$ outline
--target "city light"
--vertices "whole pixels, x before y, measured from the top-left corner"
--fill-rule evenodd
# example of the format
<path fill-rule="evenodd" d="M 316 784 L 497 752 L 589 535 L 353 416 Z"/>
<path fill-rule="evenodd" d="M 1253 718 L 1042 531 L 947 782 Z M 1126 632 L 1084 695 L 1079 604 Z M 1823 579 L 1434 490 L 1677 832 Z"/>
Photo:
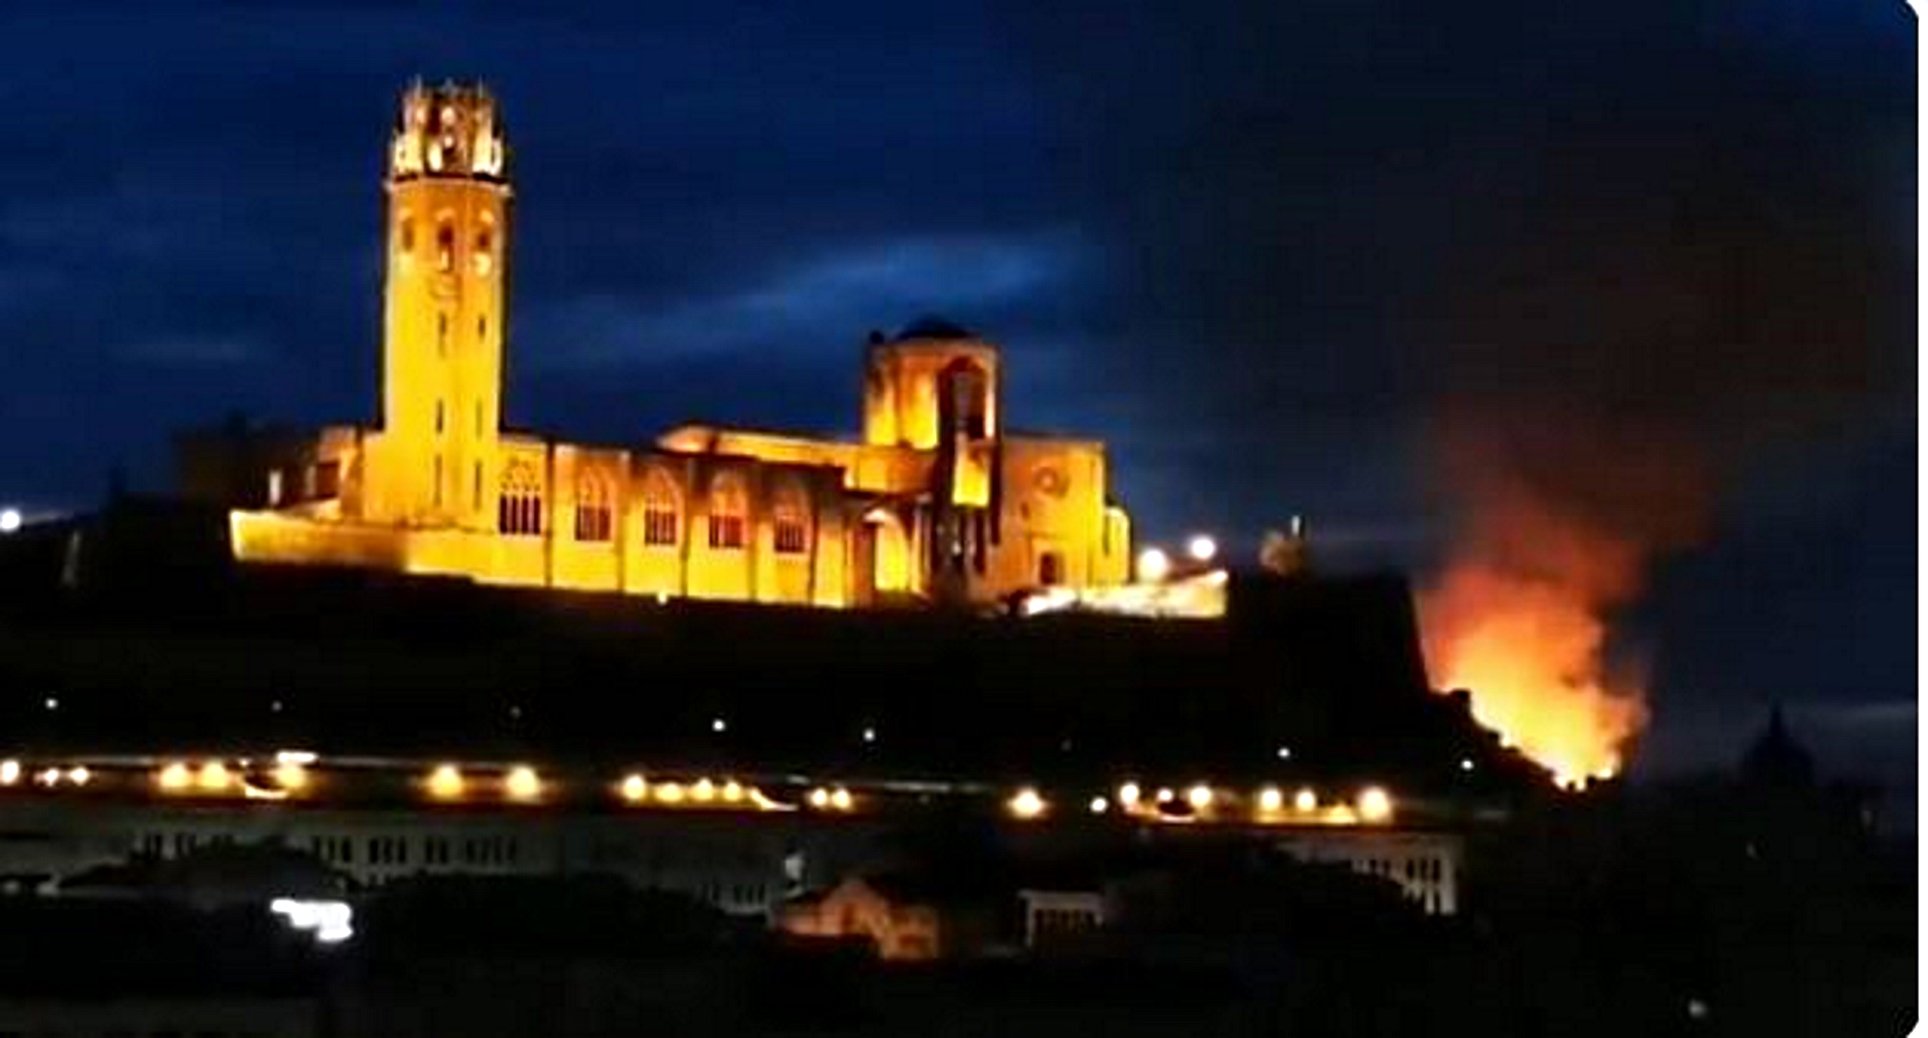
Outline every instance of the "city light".
<path fill-rule="evenodd" d="M 460 770 L 451 764 L 443 764 L 433 770 L 427 780 L 427 788 L 431 795 L 439 799 L 455 799 L 462 796 L 465 788 L 465 780 Z"/>
<path fill-rule="evenodd" d="M 875 728 L 867 726 L 861 732 L 862 741 L 868 744 L 876 742 L 877 736 Z"/>
<path fill-rule="evenodd" d="M 1022 820 L 1031 820 L 1042 816 L 1046 809 L 1045 801 L 1035 789 L 1026 786 L 1011 797 L 1007 803 L 1008 810 L 1015 817 Z"/>
<path fill-rule="evenodd" d="M 1141 791 L 1137 783 L 1133 782 L 1126 782 L 1117 789 L 1117 800 L 1122 807 L 1129 809 L 1136 807 L 1140 801 Z"/>
<path fill-rule="evenodd" d="M 1259 796 L 1259 804 L 1260 810 L 1268 813 L 1280 811 L 1283 806 L 1284 800 L 1282 792 L 1278 788 L 1269 786 L 1261 790 Z"/>
<path fill-rule="evenodd" d="M 1276 749 L 1276 758 L 1282 760 L 1289 760 L 1293 754 L 1289 746 L 1281 745 Z"/>
<path fill-rule="evenodd" d="M 726 719 L 722 717 L 716 717 L 712 719 L 710 726 L 712 732 L 720 734 L 726 732 L 728 727 Z"/>
<path fill-rule="evenodd" d="M 285 759 L 276 765 L 273 774 L 276 784 L 284 791 L 292 792 L 307 788 L 309 777 L 305 764 L 293 759 Z"/>
<path fill-rule="evenodd" d="M 1187 543 L 1187 554 L 1194 560 L 1200 563 L 1208 563 L 1215 558 L 1218 552 L 1218 546 L 1215 540 L 1208 535 L 1198 534 L 1191 537 Z"/>
<path fill-rule="evenodd" d="M 1175 792 L 1169 787 L 1160 787 L 1155 794 L 1155 800 L 1157 804 L 1163 805 L 1171 803 L 1175 798 Z"/>
<path fill-rule="evenodd" d="M 1213 792 L 1209 786 L 1202 782 L 1191 787 L 1187 792 L 1186 798 L 1189 805 L 1196 810 L 1203 810 L 1209 807 L 1213 801 Z"/>
<path fill-rule="evenodd" d="M 21 766 L 19 761 L 11 759 L 0 761 L 0 785 L 9 786 L 15 785 L 19 780 L 21 773 Z"/>
<path fill-rule="evenodd" d="M 830 794 L 828 790 L 822 787 L 818 787 L 811 790 L 808 796 L 808 801 L 811 806 L 818 809 L 826 808 L 830 801 Z"/>
<path fill-rule="evenodd" d="M 49 696 L 43 700 L 43 706 L 46 711 L 54 711 L 58 709 L 59 705 L 59 701 L 57 697 Z"/>
<path fill-rule="evenodd" d="M 1382 787 L 1372 786 L 1362 791 L 1359 797 L 1357 807 L 1359 817 L 1368 822 L 1383 822 L 1390 818 L 1393 809 L 1390 795 Z"/>
<path fill-rule="evenodd" d="M 40 784 L 51 787 L 59 782 L 61 774 L 58 768 L 49 767 L 40 771 L 37 775 L 37 780 Z"/>
<path fill-rule="evenodd" d="M 513 799 L 525 801 L 536 799 L 541 795 L 542 783 L 535 770 L 527 766 L 516 766 L 507 773 L 504 782 L 505 791 Z"/>
<path fill-rule="evenodd" d="M 1318 806 L 1318 799 L 1316 793 L 1310 787 L 1299 789 L 1295 794 L 1293 804 L 1295 810 L 1302 812 L 1313 812 Z"/>
<path fill-rule="evenodd" d="M 691 799 L 700 803 L 708 803 L 715 798 L 716 790 L 711 781 L 707 777 L 698 779 L 690 788 Z"/>
<path fill-rule="evenodd" d="M 654 796 L 660 802 L 670 804 L 681 803 L 685 797 L 684 787 L 679 783 L 671 781 L 657 784 L 654 788 Z"/>
<path fill-rule="evenodd" d="M 178 791 L 187 789 L 192 783 L 193 777 L 187 765 L 181 762 L 173 762 L 162 768 L 157 777 L 157 783 L 161 789 L 169 791 Z"/>
<path fill-rule="evenodd" d="M 727 803 L 738 803 L 743 797 L 743 787 L 737 782 L 733 780 L 728 780 L 721 789 L 722 799 Z"/>
<path fill-rule="evenodd" d="M 1470 758 L 1462 758 L 1459 762 L 1459 769 L 1463 772 L 1469 772 L 1473 771 L 1475 766 L 1474 761 Z"/>
<path fill-rule="evenodd" d="M 0 534 L 11 534 L 19 530 L 23 523 L 22 513 L 16 508 L 8 507 L 0 510 Z"/>
<path fill-rule="evenodd" d="M 641 774 L 630 774 L 623 779 L 620 785 L 620 794 L 625 801 L 632 803 L 637 803 L 646 799 L 649 791 L 648 783 Z"/>
<path fill-rule="evenodd" d="M 839 787 L 831 792 L 830 797 L 831 804 L 837 811 L 848 811 L 852 809 L 854 802 L 852 795 L 846 788 Z"/>
<path fill-rule="evenodd" d="M 269 906 L 272 913 L 283 917 L 292 929 L 312 931 L 318 942 L 328 944 L 340 943 L 353 936 L 351 907 L 347 902 L 332 900 L 311 900 L 282 897 L 273 899 Z"/>
<path fill-rule="evenodd" d="M 227 767 L 220 761 L 209 761 L 203 764 L 196 775 L 196 785 L 204 791 L 211 792 L 223 791 L 229 788 L 232 782 L 232 775 Z"/>
<path fill-rule="evenodd" d="M 1139 555 L 1137 561 L 1137 579 L 1145 582 L 1156 582 L 1164 580 L 1171 572 L 1171 560 L 1165 551 L 1155 547 L 1145 549 Z"/>
<path fill-rule="evenodd" d="M 86 786 L 91 779 L 91 772 L 86 766 L 82 765 L 70 768 L 67 774 L 67 779 L 70 784 L 77 786 Z"/>
<path fill-rule="evenodd" d="M 1108 809 L 1109 805 L 1107 799 L 1102 796 L 1094 796 L 1089 803 L 1089 808 L 1092 814 L 1104 814 Z"/>

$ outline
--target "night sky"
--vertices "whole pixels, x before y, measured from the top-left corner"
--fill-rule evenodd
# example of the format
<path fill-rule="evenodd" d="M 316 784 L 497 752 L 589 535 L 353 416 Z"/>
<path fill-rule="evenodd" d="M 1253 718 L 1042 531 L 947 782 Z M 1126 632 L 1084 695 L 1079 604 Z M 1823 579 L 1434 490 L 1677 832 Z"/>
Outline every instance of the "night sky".
<path fill-rule="evenodd" d="M 1693 458 L 1707 499 L 1692 536 L 1670 545 L 1623 634 L 1649 652 L 1656 723 L 1637 767 L 1654 773 L 1728 761 L 1777 699 L 1831 770 L 1913 785 L 1916 553 L 1914 24 L 1892 0 L 1431 4 L 1351 0 L 1220 6 L 870 3 L 635 5 L 548 16 L 529 3 L 471 4 L 435 13 L 364 4 L 10 6 L 0 23 L 0 331 L 1 495 L 34 513 L 91 506 L 118 464 L 139 489 L 167 485 L 169 433 L 234 411 L 301 424 L 376 417 L 382 155 L 398 92 L 411 77 L 485 79 L 505 104 L 518 194 L 512 250 L 508 421 L 590 441 L 637 442 L 684 418 L 851 434 L 862 336 L 934 311 L 1003 343 L 1012 426 L 1100 435 L 1111 443 L 1115 488 L 1150 541 L 1207 528 L 1246 554 L 1264 529 L 1303 512 L 1328 569 L 1398 564 L 1424 576 L 1465 504 L 1438 480 L 1434 447 L 1442 416 L 1551 430 L 1553 467 L 1602 496 L 1617 489 L 1568 439 L 1628 457 Z"/>

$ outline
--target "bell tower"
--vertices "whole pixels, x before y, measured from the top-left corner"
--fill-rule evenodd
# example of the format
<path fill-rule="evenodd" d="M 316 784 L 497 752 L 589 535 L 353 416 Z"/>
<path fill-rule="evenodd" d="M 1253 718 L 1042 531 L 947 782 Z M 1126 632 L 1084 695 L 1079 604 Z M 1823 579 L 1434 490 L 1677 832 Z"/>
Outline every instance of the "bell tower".
<path fill-rule="evenodd" d="M 382 418 L 383 459 L 373 503 L 385 519 L 410 523 L 490 529 L 495 514 L 494 489 L 501 390 L 509 188 L 503 131 L 495 99 L 481 85 L 427 87 L 418 82 L 405 91 L 390 148 L 385 183 L 387 202 Z"/>

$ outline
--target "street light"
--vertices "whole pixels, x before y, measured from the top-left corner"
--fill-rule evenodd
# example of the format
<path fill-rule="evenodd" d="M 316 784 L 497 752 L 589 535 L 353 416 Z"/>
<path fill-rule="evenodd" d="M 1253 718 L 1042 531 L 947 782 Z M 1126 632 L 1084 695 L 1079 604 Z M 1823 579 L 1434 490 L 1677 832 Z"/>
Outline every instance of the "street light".
<path fill-rule="evenodd" d="M 1143 550 L 1138 557 L 1137 566 L 1138 580 L 1146 582 L 1161 582 L 1171 571 L 1171 561 L 1169 555 L 1160 548 L 1153 547 Z"/>
<path fill-rule="evenodd" d="M 1211 536 L 1204 534 L 1196 534 L 1187 541 L 1187 552 L 1192 559 L 1200 563 L 1208 563 L 1217 555 L 1218 547 L 1216 542 Z"/>

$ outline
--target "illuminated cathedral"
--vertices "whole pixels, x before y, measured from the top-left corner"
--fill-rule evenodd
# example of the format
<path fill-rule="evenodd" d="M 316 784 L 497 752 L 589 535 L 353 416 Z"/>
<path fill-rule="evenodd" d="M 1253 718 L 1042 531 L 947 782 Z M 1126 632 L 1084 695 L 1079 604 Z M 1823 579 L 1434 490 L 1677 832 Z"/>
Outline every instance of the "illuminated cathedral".
<path fill-rule="evenodd" d="M 1110 496 L 1103 442 L 1011 433 L 1001 408 L 1001 357 L 996 344 L 940 319 L 921 319 L 891 337 L 873 333 L 863 352 L 862 435 L 839 441 L 700 423 L 672 428 L 649 444 L 600 447 L 502 427 L 506 253 L 511 243 L 509 154 L 496 101 L 483 87 L 417 85 L 405 92 L 388 157 L 381 421 L 377 427 L 335 426 L 304 435 L 199 438 L 182 449 L 184 490 L 228 505 L 231 551 L 240 562 L 348 566 L 467 578 L 481 583 L 836 607 L 922 601 L 989 603 L 1043 588 L 1100 589 L 1130 580 L 1130 520 Z"/>

